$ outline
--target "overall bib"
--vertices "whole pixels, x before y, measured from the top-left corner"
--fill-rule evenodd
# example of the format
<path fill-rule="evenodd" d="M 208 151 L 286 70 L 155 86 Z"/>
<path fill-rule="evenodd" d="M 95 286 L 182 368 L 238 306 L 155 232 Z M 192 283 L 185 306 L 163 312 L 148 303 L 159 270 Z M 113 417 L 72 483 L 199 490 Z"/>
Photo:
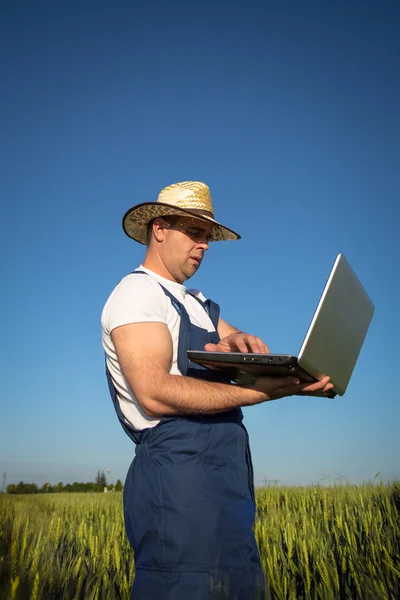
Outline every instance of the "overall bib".
<path fill-rule="evenodd" d="M 127 537 L 134 550 L 135 577 L 130 600 L 264 600 L 266 596 L 265 583 L 258 550 L 252 528 L 255 515 L 255 503 L 252 465 L 247 432 L 242 422 L 243 416 L 240 407 L 227 412 L 205 416 L 163 418 L 155 427 L 138 431 L 127 425 L 121 412 L 110 374 L 107 369 L 108 384 L 117 414 L 124 429 L 136 445 L 136 455 L 127 474 L 124 490 L 124 514 Z M 186 354 L 188 349 L 204 349 L 205 344 L 219 342 L 217 330 L 219 307 L 211 301 L 204 303 L 197 299 L 208 313 L 216 331 L 211 333 L 192 324 L 185 308 L 171 293 L 160 284 L 180 316 L 178 355 L 178 368 L 183 375 L 215 381 L 223 381 L 221 374 L 207 370 L 189 361 Z"/>

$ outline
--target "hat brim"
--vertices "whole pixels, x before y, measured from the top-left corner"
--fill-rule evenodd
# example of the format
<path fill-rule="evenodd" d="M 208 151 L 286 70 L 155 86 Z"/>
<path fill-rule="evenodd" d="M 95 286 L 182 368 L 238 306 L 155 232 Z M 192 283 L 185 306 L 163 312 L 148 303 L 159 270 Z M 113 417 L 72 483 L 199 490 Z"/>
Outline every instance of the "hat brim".
<path fill-rule="evenodd" d="M 211 217 L 197 213 L 188 209 L 178 208 L 165 203 L 157 202 L 147 202 L 135 206 L 129 209 L 125 214 L 122 220 L 123 230 L 129 237 L 142 244 L 147 246 L 147 227 L 150 221 L 158 217 L 171 216 L 175 215 L 182 216 L 188 216 L 215 224 L 211 233 L 210 241 L 218 241 L 237 240 L 242 237 L 232 230 L 224 226 Z"/>

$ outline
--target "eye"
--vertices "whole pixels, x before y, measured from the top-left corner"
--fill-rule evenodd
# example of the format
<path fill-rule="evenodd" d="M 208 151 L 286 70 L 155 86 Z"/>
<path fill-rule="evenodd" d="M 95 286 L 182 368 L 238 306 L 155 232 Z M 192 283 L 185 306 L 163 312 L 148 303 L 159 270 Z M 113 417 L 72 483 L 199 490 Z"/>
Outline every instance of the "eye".
<path fill-rule="evenodd" d="M 209 242 L 212 237 L 212 233 L 206 233 L 206 231 L 202 229 L 201 229 L 193 227 L 187 229 L 186 233 L 195 240 L 205 241 Z"/>

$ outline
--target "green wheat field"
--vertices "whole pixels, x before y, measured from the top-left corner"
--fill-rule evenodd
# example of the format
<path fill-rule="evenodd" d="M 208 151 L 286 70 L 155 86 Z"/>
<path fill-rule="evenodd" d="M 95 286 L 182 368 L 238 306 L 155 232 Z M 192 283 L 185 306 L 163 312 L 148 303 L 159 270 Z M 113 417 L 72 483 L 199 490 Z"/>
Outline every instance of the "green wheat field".
<path fill-rule="evenodd" d="M 272 599 L 400 599 L 400 484 L 358 486 L 313 487 L 301 488 L 266 488 L 257 490 L 257 515 L 255 531 Z M 104 494 L 38 494 L 31 496 L 0 495 L 0 599 L 27 600 L 128 599 L 135 572 L 132 552 L 124 534 L 121 492 Z"/>

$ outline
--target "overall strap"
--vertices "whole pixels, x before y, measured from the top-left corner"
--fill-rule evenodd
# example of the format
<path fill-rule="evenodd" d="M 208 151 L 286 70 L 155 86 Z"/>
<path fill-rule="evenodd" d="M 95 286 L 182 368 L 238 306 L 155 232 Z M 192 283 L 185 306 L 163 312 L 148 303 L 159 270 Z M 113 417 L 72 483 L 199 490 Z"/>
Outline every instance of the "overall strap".
<path fill-rule="evenodd" d="M 165 294 L 170 300 L 172 305 L 178 313 L 180 317 L 180 322 L 178 342 L 178 367 L 183 376 L 186 374 L 189 366 L 189 361 L 186 354 L 186 350 L 190 349 L 191 345 L 191 323 L 190 318 L 183 304 L 177 300 L 178 299 L 161 284 L 159 283 Z"/>
<path fill-rule="evenodd" d="M 111 398 L 113 402 L 116 413 L 121 425 L 125 432 L 132 441 L 136 444 L 140 443 L 142 436 L 142 431 L 136 430 L 125 422 L 124 416 L 120 408 L 115 387 L 112 381 L 111 375 L 106 362 L 105 366 L 106 372 L 107 381 Z"/>
<path fill-rule="evenodd" d="M 197 300 L 201 306 L 202 306 L 209 316 L 213 324 L 216 331 L 218 331 L 218 325 L 220 313 L 220 309 L 219 305 L 210 299 L 208 299 L 204 302 L 194 294 L 190 292 L 187 293 Z"/>
<path fill-rule="evenodd" d="M 194 294 L 190 292 L 186 292 L 197 301 L 207 313 L 214 326 L 215 330 L 218 331 L 218 324 L 220 313 L 220 309 L 219 305 L 210 299 L 208 299 L 204 302 Z M 173 306 L 177 311 L 180 316 L 185 313 L 189 317 L 185 308 L 182 303 L 179 302 L 175 296 L 164 287 L 161 283 L 157 282 L 163 290 L 165 294 L 169 297 Z M 144 271 L 137 270 L 130 274 L 144 274 L 149 275 Z"/>
<path fill-rule="evenodd" d="M 159 282 L 158 283 L 165 294 L 170 300 L 172 305 L 180 316 L 180 323 L 178 343 L 178 367 L 182 375 L 192 375 L 194 366 L 197 375 L 201 372 L 203 376 L 206 372 L 209 377 L 216 375 L 203 368 L 190 362 L 187 356 L 187 350 L 192 349 L 192 341 L 191 336 L 194 330 L 199 331 L 200 328 L 192 325 L 189 315 L 184 305 L 167 289 Z M 193 294 L 188 292 L 190 296 L 196 299 L 208 315 L 214 327 L 215 331 L 209 333 L 209 341 L 215 344 L 219 343 L 218 324 L 220 310 L 218 304 L 208 299 L 205 303 Z M 145 273 L 142 271 L 135 271 L 135 273 Z"/>
<path fill-rule="evenodd" d="M 159 282 L 157 280 L 157 282 L 164 292 L 166 296 L 170 299 L 172 305 L 181 317 L 181 318 L 186 316 L 189 320 L 189 315 L 188 315 L 186 310 L 182 303 L 168 290 Z M 144 271 L 135 271 L 130 274 L 144 274 L 148 275 L 149 274 Z"/>
<path fill-rule="evenodd" d="M 191 349 L 190 336 L 191 320 L 184 305 L 167 289 L 159 282 L 157 282 L 170 300 L 172 305 L 178 313 L 181 319 L 181 327 L 180 325 L 178 348 L 179 366 L 181 373 L 186 373 L 189 363 L 185 351 Z M 199 303 L 208 315 L 216 331 L 210 333 L 212 343 L 218 343 L 220 339 L 218 333 L 218 326 L 220 311 L 220 306 L 209 298 L 204 302 L 191 292 L 186 292 Z M 134 271 L 133 273 L 148 274 L 143 271 Z"/>

